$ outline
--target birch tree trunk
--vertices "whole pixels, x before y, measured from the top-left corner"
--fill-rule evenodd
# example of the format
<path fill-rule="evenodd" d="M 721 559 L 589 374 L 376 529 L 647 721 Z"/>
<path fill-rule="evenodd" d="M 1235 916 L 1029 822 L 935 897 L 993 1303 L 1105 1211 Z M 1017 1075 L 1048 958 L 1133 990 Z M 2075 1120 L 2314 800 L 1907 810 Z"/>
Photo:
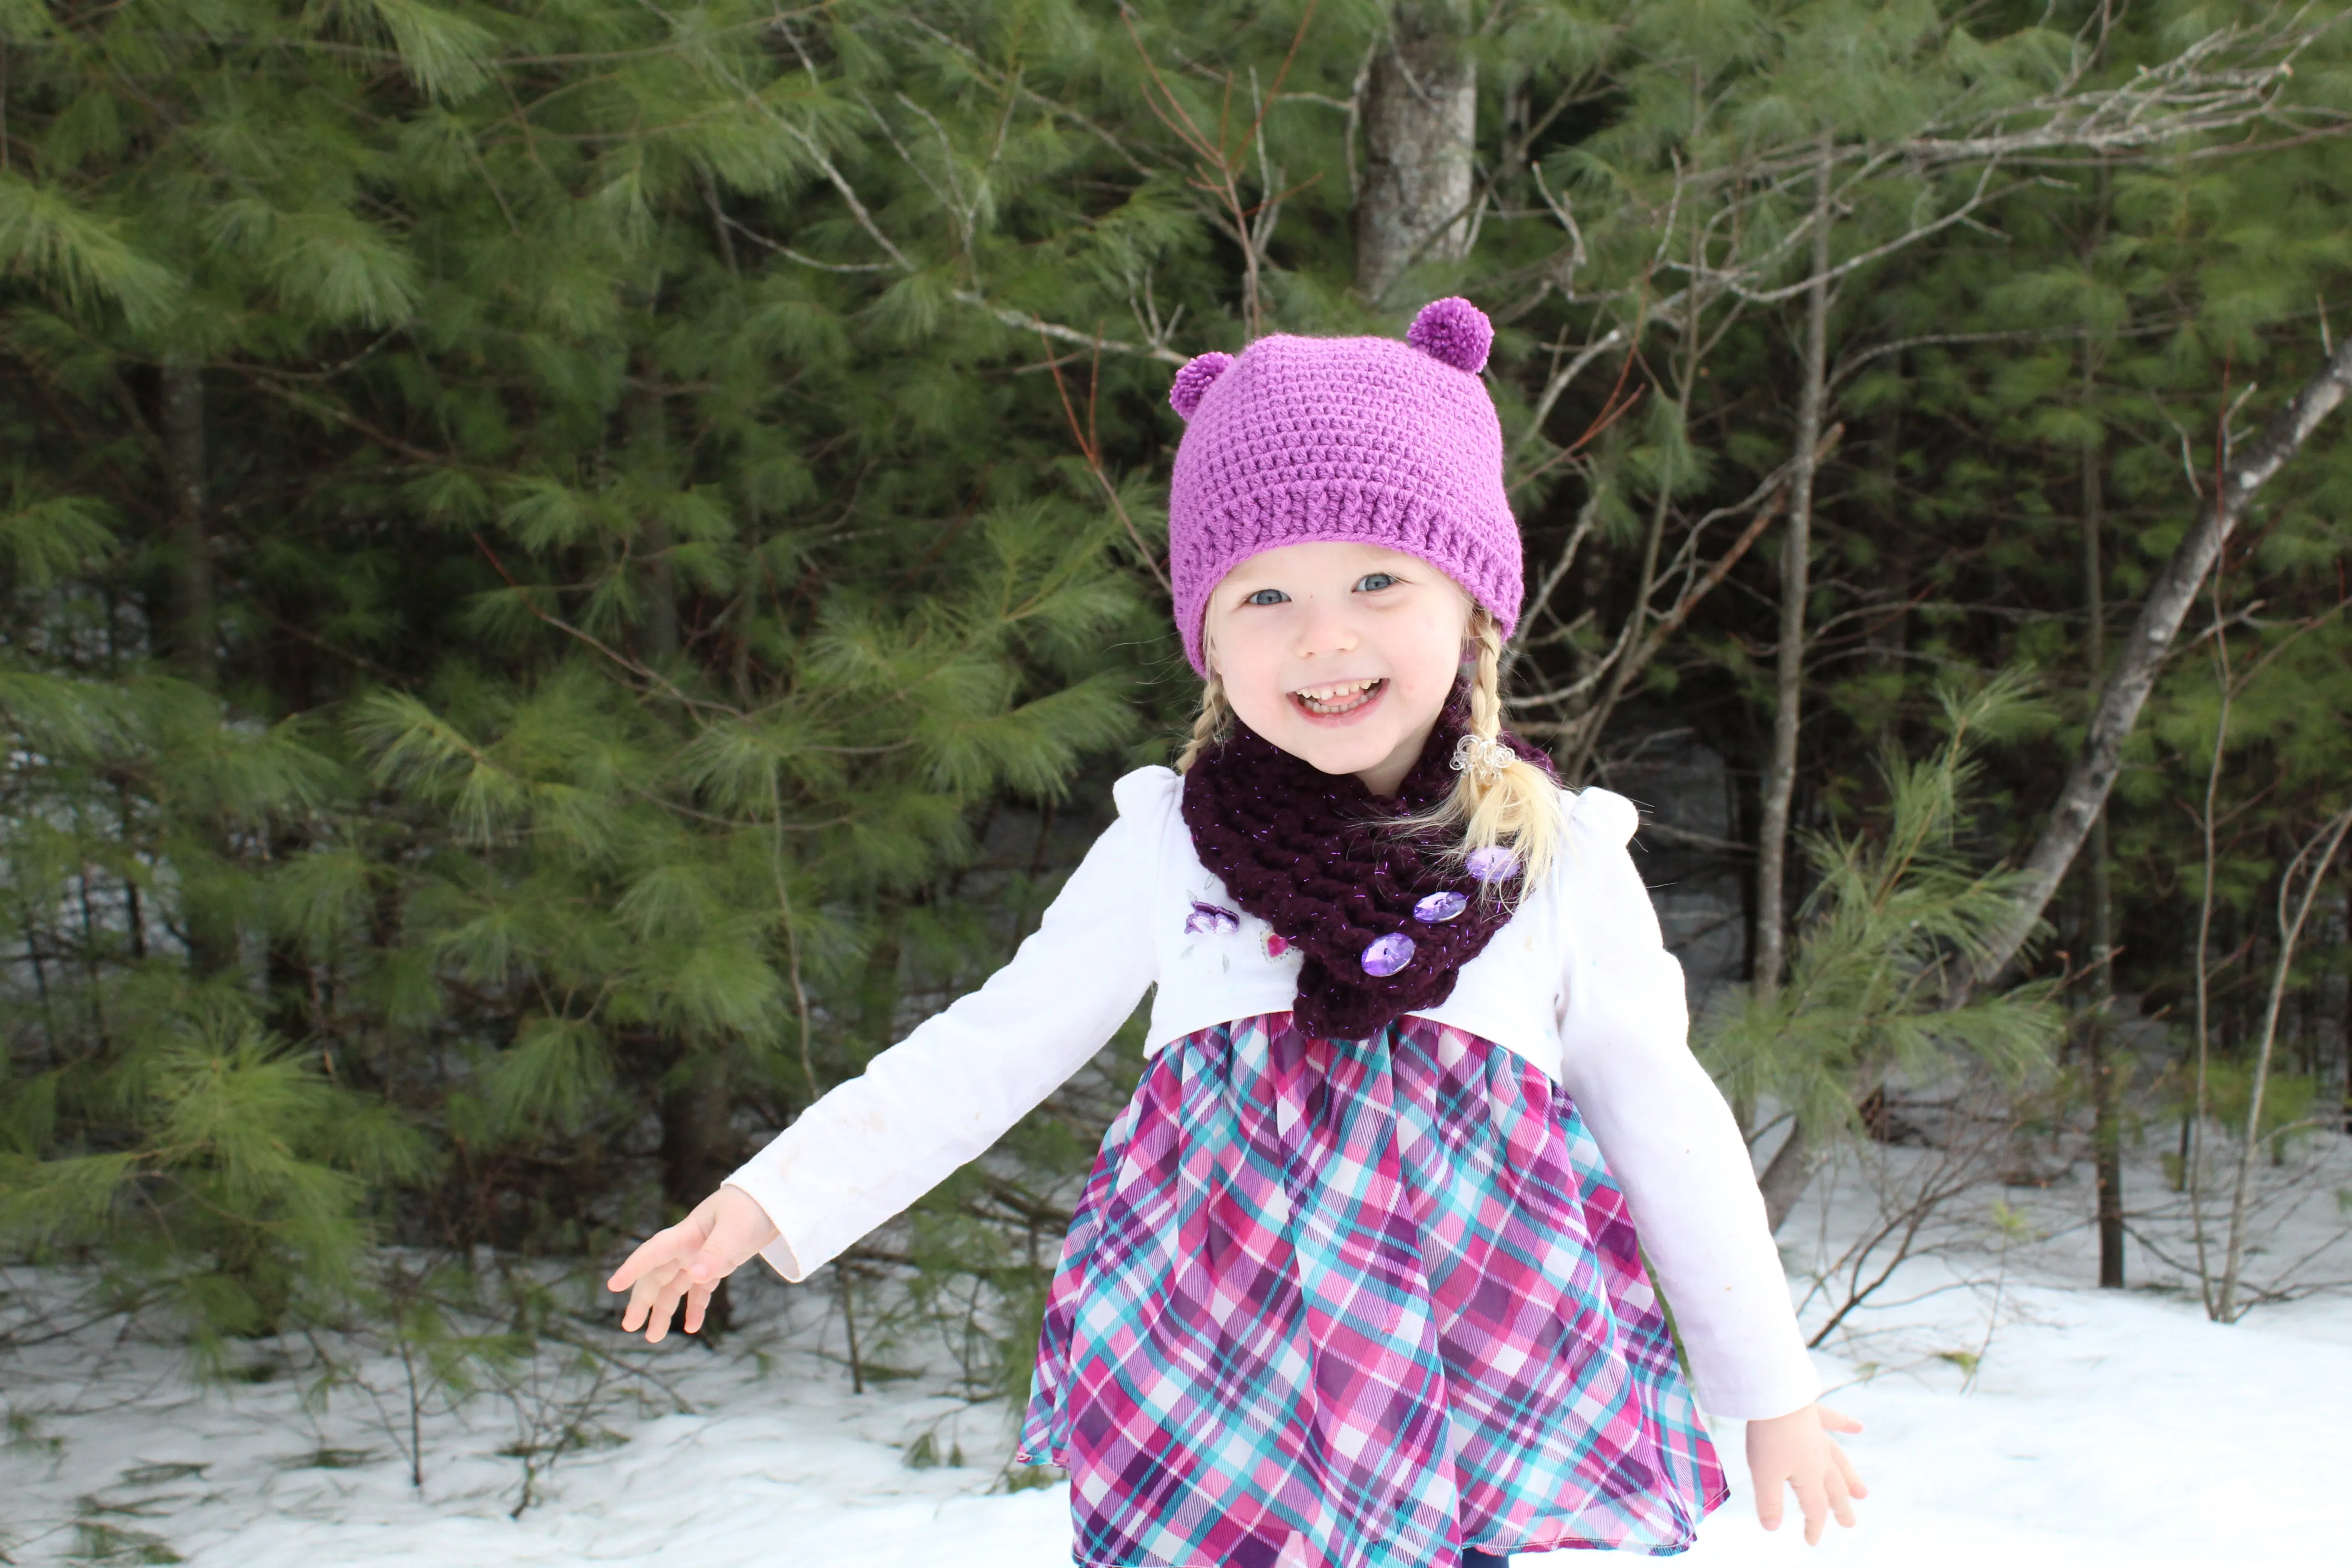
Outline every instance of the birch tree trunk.
<path fill-rule="evenodd" d="M 1831 139 L 1825 133 L 1815 177 L 1815 200 L 1796 457 L 1788 523 L 1783 538 L 1772 749 L 1763 784 L 1758 863 L 1753 984 L 1763 994 L 1777 993 L 1786 963 L 1786 847 L 1797 761 L 1809 576 L 1810 536 L 1824 394 L 1830 226 Z"/>
<path fill-rule="evenodd" d="M 2120 752 L 2200 585 L 2219 557 L 2237 522 L 2263 486 L 2299 451 L 2322 421 L 2352 392 L 2352 337 L 2344 339 L 2321 368 L 2242 449 L 2230 453 L 2219 494 L 2207 498 L 2201 512 L 2149 589 L 2131 633 L 2104 686 L 2091 724 L 2042 834 L 2023 865 L 2024 883 L 2009 921 L 1990 941 L 1985 955 L 1949 999 L 1961 1002 L 1975 986 L 1993 983 L 2009 969 L 2101 813 L 2119 767 Z"/>
<path fill-rule="evenodd" d="M 1475 65 L 1460 46 L 1465 19 L 1460 0 L 1401 0 L 1394 10 L 1391 39 L 1376 55 L 1366 81 L 1362 111 L 1367 163 L 1354 214 L 1357 290 L 1376 305 L 1409 267 L 1424 260 L 1457 261 L 1466 254 L 1472 234 L 1473 159 L 1476 109 Z"/>
<path fill-rule="evenodd" d="M 1798 752 L 1809 573 L 1810 534 L 1824 399 L 1832 136 L 1824 132 L 1815 176 L 1815 201 L 1797 448 L 1788 525 L 1783 540 L 1772 752 L 1764 782 L 1759 843 L 1752 984 L 1763 995 L 1777 993 L 1786 963 L 1786 849 Z M 1815 1141 L 1812 1132 L 1800 1117 L 1759 1179 L 1769 1223 L 1776 1231 L 1811 1178 Z"/>

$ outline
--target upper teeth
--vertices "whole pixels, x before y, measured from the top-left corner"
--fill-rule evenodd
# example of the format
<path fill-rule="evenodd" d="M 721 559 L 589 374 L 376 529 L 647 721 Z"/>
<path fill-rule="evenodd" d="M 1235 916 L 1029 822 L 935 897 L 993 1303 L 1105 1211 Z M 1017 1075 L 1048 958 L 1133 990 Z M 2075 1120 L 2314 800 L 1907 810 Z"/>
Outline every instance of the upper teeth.
<path fill-rule="evenodd" d="M 1378 679 L 1372 679 L 1351 683 L 1323 688 L 1300 689 L 1297 695 L 1313 700 L 1328 702 L 1341 697 L 1368 689 L 1378 683 Z"/>

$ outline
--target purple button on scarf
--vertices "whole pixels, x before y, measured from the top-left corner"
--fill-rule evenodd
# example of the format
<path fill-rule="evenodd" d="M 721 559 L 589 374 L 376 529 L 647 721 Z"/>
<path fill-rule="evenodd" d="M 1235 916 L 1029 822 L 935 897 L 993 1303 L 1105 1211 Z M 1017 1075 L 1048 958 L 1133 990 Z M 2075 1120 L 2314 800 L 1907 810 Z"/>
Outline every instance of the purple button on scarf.
<path fill-rule="evenodd" d="M 1507 878 L 1517 870 L 1519 859 L 1515 851 L 1501 846 L 1493 846 L 1473 851 L 1466 858 L 1465 867 L 1470 875 L 1482 882 L 1490 883 Z"/>
<path fill-rule="evenodd" d="M 1376 977 L 1386 977 L 1402 970 L 1411 961 L 1416 945 L 1412 938 L 1401 932 L 1390 932 L 1378 937 L 1364 948 L 1360 962 L 1364 973 Z"/>
<path fill-rule="evenodd" d="M 1467 897 L 1461 892 L 1448 889 L 1431 894 L 1418 900 L 1413 906 L 1412 913 L 1414 920 L 1426 923 L 1438 923 L 1456 919 L 1467 906 Z"/>

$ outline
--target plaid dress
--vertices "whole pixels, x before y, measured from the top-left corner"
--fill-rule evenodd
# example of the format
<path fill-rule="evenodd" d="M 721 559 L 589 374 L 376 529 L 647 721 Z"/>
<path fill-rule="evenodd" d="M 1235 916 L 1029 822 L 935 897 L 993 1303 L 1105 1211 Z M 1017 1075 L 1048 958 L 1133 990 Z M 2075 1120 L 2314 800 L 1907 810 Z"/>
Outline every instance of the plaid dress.
<path fill-rule="evenodd" d="M 1015 1458 L 1069 1471 L 1077 1564 L 1114 1568 L 1454 1568 L 1465 1546 L 1497 1553 L 1581 1547 L 1676 1554 L 1727 1488 L 1677 1363 L 1622 1196 L 1570 1098 L 1535 1063 L 1475 1035 L 1408 1014 L 1361 1042 L 1306 1037 L 1285 1010 L 1212 1026 L 1165 1046 L 1109 1130 L 1075 1213 L 1047 1301 L 1034 1383 Z"/>

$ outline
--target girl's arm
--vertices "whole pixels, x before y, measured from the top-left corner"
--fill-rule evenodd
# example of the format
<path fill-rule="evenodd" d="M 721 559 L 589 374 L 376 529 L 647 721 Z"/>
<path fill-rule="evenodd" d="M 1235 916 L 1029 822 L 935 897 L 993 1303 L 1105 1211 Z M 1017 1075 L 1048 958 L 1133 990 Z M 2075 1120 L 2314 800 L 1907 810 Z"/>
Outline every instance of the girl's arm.
<path fill-rule="evenodd" d="M 1156 769 L 1128 774 L 1114 787 L 1122 813 L 1097 840 L 1012 959 L 991 977 L 873 1058 L 862 1075 L 830 1090 L 726 1181 L 757 1202 L 781 1233 L 760 1252 L 789 1281 L 803 1279 L 978 1155 L 1087 1062 L 1132 1012 L 1157 973 L 1147 919 L 1170 793 Z"/>
<path fill-rule="evenodd" d="M 1682 967 L 1664 948 L 1654 907 L 1626 847 L 1638 819 L 1632 803 L 1605 790 L 1585 789 L 1570 803 L 1560 905 L 1564 942 L 1561 1078 L 1625 1195 L 1649 1263 L 1675 1316 L 1701 1405 L 1712 1414 L 1743 1420 L 1779 1417 L 1811 1405 L 1821 1386 L 1797 1323 L 1745 1142 L 1725 1100 L 1688 1047 L 1688 1021 Z"/>

